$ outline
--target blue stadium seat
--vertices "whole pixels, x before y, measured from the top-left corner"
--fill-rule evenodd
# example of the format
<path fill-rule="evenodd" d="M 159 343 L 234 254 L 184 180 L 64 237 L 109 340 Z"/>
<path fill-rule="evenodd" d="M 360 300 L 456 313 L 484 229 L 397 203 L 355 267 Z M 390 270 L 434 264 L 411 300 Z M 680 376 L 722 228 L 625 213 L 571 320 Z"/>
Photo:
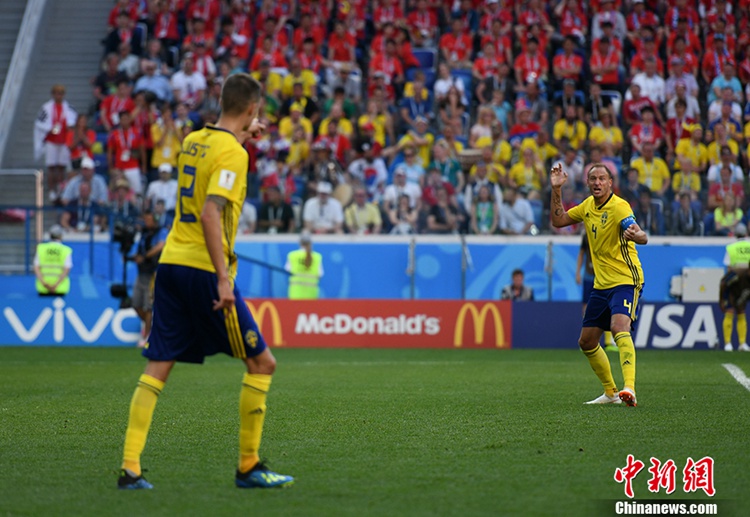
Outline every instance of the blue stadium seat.
<path fill-rule="evenodd" d="M 434 69 L 422 68 L 412 68 L 407 70 L 405 76 L 407 81 L 409 82 L 413 81 L 415 73 L 421 70 L 425 77 L 425 86 L 431 90 L 433 86 L 436 79 L 436 73 Z"/>
<path fill-rule="evenodd" d="M 703 229 L 704 235 L 710 236 L 714 234 L 715 228 L 715 221 L 713 212 L 709 212 L 704 216 L 703 223 Z"/>
<path fill-rule="evenodd" d="M 393 179 L 394 171 L 398 165 L 404 162 L 404 156 L 400 151 L 392 160 L 388 167 L 388 173 L 387 184 L 393 184 Z"/>
<path fill-rule="evenodd" d="M 435 69 L 437 64 L 437 50 L 429 48 L 416 48 L 412 50 L 415 57 L 420 63 L 420 67 L 424 69 L 429 68 Z"/>
<path fill-rule="evenodd" d="M 473 77 L 470 70 L 451 70 L 451 76 L 455 78 L 461 79 L 464 85 L 465 91 L 465 96 L 469 106 L 471 106 L 474 91 L 473 90 Z"/>

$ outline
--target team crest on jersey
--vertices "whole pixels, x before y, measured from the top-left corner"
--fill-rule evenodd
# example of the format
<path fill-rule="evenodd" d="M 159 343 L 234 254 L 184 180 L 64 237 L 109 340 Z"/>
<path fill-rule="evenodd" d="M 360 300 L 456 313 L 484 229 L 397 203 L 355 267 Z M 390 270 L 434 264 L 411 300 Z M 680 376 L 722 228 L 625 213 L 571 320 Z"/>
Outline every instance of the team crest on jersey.
<path fill-rule="evenodd" d="M 608 216 L 607 212 L 604 212 L 601 216 L 601 226 L 603 226 L 606 224 L 608 217 Z"/>
<path fill-rule="evenodd" d="M 250 330 L 246 332 L 245 336 L 245 340 L 248 346 L 249 346 L 254 349 L 257 345 L 258 340 L 258 336 L 256 332 L 252 330 Z"/>

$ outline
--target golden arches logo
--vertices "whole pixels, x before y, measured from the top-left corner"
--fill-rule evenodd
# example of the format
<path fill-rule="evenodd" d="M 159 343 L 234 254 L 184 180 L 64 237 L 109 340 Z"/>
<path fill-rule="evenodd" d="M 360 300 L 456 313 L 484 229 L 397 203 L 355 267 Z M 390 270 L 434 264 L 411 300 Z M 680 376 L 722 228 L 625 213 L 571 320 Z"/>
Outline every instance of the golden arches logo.
<path fill-rule="evenodd" d="M 272 302 L 265 301 L 260 304 L 257 310 L 252 302 L 245 300 L 246 304 L 253 315 L 257 324 L 259 331 L 263 334 L 266 339 L 266 342 L 275 346 L 283 346 L 283 341 L 282 330 L 280 317 L 277 309 Z M 267 312 L 270 317 L 271 326 L 273 337 L 273 341 L 271 342 L 266 334 L 263 333 L 263 323 Z"/>
<path fill-rule="evenodd" d="M 483 344 L 487 317 L 491 313 L 495 331 L 495 343 L 496 347 L 501 348 L 506 346 L 504 332 L 504 328 L 499 309 L 495 304 L 486 303 L 479 311 L 474 303 L 465 303 L 459 311 L 456 320 L 454 335 L 454 346 L 459 347 L 463 346 L 463 337 L 466 317 L 467 313 L 471 315 L 474 326 L 474 344 L 479 345 Z"/>

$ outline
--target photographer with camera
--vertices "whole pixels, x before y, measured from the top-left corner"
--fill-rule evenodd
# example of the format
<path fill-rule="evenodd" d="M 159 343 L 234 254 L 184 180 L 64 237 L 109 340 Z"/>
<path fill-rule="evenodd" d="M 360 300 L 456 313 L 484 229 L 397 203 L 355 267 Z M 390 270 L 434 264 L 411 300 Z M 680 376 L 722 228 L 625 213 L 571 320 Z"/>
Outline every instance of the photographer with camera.
<path fill-rule="evenodd" d="M 160 227 L 156 223 L 153 213 L 149 211 L 144 211 L 142 219 L 141 235 L 137 245 L 136 254 L 128 258 L 137 265 L 138 273 L 137 279 L 134 285 L 132 299 L 132 305 L 143 322 L 143 338 L 139 341 L 138 346 L 144 347 L 151 329 L 153 292 L 153 283 L 160 255 L 165 243 L 167 235 L 166 229 Z"/>

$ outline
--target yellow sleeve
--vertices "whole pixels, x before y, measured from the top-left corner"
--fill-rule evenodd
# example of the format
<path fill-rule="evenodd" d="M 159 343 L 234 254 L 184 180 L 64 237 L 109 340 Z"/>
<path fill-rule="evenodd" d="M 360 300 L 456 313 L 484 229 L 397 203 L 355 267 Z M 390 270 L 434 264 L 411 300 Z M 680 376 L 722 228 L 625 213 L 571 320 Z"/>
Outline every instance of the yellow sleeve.
<path fill-rule="evenodd" d="M 614 127 L 613 136 L 613 143 L 624 143 L 623 134 L 620 128 L 618 127 Z"/>
<path fill-rule="evenodd" d="M 286 97 L 292 97 L 294 80 L 293 75 L 289 74 L 283 79 L 282 88 L 282 95 Z"/>
<path fill-rule="evenodd" d="M 638 170 L 639 182 L 643 183 L 645 180 L 643 166 L 643 162 L 642 158 L 637 158 L 631 162 L 630 166 L 635 169 Z"/>
<path fill-rule="evenodd" d="M 673 176 L 672 181 L 672 189 L 676 194 L 679 190 L 679 185 L 681 182 L 681 177 L 683 173 L 682 172 L 678 172 Z"/>
<path fill-rule="evenodd" d="M 589 139 L 590 141 L 598 144 L 602 141 L 601 136 L 602 131 L 600 127 L 596 126 L 595 126 L 593 127 L 592 127 L 589 133 Z"/>
<path fill-rule="evenodd" d="M 403 92 L 403 97 L 408 98 L 413 96 L 414 95 L 413 82 L 410 81 L 405 84 Z"/>
<path fill-rule="evenodd" d="M 749 122 L 745 124 L 744 129 L 744 135 L 746 140 L 750 140 L 750 122 Z"/>
<path fill-rule="evenodd" d="M 408 144 L 412 141 L 412 139 L 410 135 L 406 134 L 398 141 L 397 146 L 404 146 Z"/>
<path fill-rule="evenodd" d="M 618 202 L 615 206 L 614 213 L 615 219 L 618 225 L 625 219 L 629 217 L 634 217 L 633 211 L 630 205 L 626 201 L 622 199 L 618 199 Z"/>
<path fill-rule="evenodd" d="M 675 149 L 675 153 L 679 155 L 680 154 L 685 155 L 686 153 L 686 148 L 688 144 L 688 139 L 680 139 Z"/>
<path fill-rule="evenodd" d="M 327 118 L 323 120 L 322 120 L 319 127 L 319 135 L 323 136 L 327 136 L 328 134 L 328 120 Z"/>
<path fill-rule="evenodd" d="M 226 152 L 217 155 L 217 162 L 211 173 L 209 180 L 207 191 L 207 195 L 215 195 L 226 199 L 233 203 L 243 203 L 246 187 L 246 177 L 248 170 L 248 155 L 240 146 L 234 146 Z"/>
<path fill-rule="evenodd" d="M 284 117 L 279 123 L 278 129 L 278 133 L 285 138 L 289 139 L 292 137 L 293 127 L 290 117 Z"/>
<path fill-rule="evenodd" d="M 692 191 L 696 192 L 700 192 L 701 188 L 700 178 L 697 174 L 693 174 L 690 187 Z"/>
<path fill-rule="evenodd" d="M 668 184 L 671 178 L 671 177 L 669 169 L 665 161 L 661 159 L 657 159 L 659 160 L 659 167 L 661 175 L 663 179 Z"/>
<path fill-rule="evenodd" d="M 151 138 L 155 146 L 158 142 L 160 140 L 162 136 L 162 132 L 160 124 L 156 123 L 152 123 L 150 128 Z"/>
<path fill-rule="evenodd" d="M 563 120 L 559 120 L 554 124 L 553 131 L 553 139 L 555 140 L 559 140 L 563 135 L 565 121 Z"/>
<path fill-rule="evenodd" d="M 583 221 L 585 210 L 584 205 L 588 202 L 585 199 L 584 201 L 573 207 L 567 211 L 568 216 L 574 221 L 579 222 Z"/>

